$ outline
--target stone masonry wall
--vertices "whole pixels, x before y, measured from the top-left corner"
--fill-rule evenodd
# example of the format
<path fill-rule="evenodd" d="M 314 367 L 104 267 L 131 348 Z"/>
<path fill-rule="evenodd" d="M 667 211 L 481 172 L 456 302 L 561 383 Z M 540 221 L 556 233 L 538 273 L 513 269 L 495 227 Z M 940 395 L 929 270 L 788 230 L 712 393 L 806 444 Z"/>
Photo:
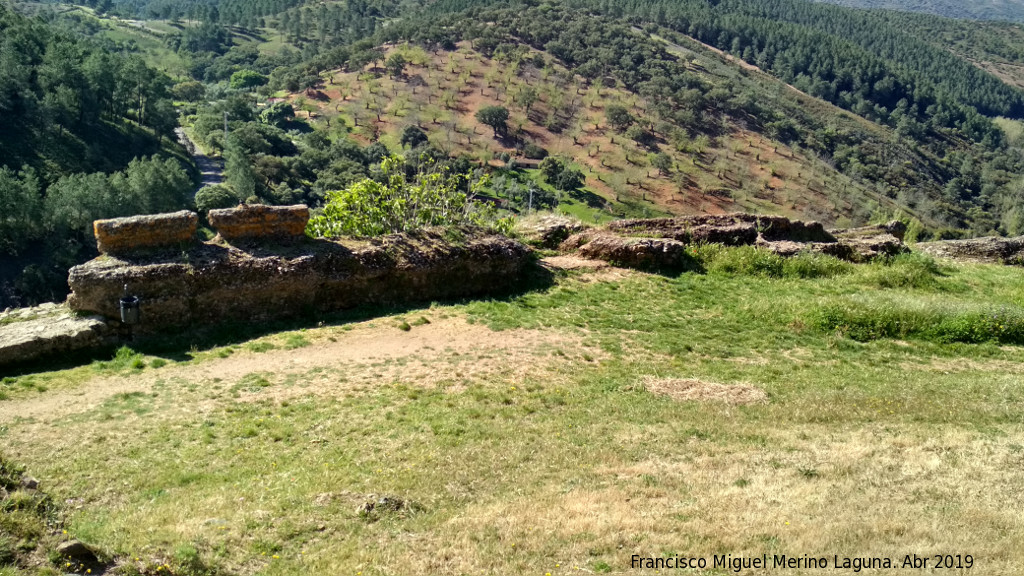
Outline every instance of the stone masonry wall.
<path fill-rule="evenodd" d="M 135 329 L 136 335 L 157 335 L 174 328 L 211 326 L 223 322 L 251 323 L 342 309 L 369 303 L 391 304 L 495 293 L 518 281 L 532 258 L 529 248 L 506 237 L 467 231 L 461 240 L 451 241 L 434 232 L 390 236 L 367 242 L 337 242 L 302 238 L 276 243 L 248 238 L 246 243 L 235 246 L 222 240 L 201 244 L 186 253 L 141 259 L 104 256 L 70 270 L 70 309 L 115 319 L 119 317 L 119 300 L 127 283 L 130 294 L 141 298 L 141 323 Z"/>

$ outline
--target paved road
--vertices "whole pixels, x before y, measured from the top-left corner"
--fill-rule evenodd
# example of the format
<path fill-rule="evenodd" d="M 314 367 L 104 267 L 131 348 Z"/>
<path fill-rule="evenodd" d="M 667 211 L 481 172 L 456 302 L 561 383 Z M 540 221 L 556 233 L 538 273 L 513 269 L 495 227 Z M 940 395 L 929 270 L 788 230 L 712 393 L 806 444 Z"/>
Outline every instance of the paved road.
<path fill-rule="evenodd" d="M 221 161 L 210 158 L 200 150 L 181 127 L 175 129 L 178 140 L 187 150 L 193 157 L 196 165 L 201 173 L 201 183 L 197 189 L 210 185 L 223 183 L 223 166 Z"/>

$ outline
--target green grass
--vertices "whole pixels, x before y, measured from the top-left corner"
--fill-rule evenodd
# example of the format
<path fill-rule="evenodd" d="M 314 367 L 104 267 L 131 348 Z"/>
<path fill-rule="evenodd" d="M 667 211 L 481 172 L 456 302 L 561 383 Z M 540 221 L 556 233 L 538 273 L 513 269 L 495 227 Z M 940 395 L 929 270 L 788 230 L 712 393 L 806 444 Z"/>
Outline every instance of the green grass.
<path fill-rule="evenodd" d="M 197 566 L 240 574 L 531 574 L 628 573 L 631 554 L 923 554 L 970 551 L 989 574 L 1012 574 L 1021 563 L 1024 432 L 1023 348 L 995 340 L 952 342 L 920 332 L 875 334 L 865 340 L 814 320 L 833 305 L 869 317 L 891 309 L 925 326 L 940 317 L 957 323 L 977 310 L 1015 309 L 1024 297 L 1019 269 L 994 266 L 940 266 L 914 255 L 875 265 L 851 265 L 814 255 L 781 262 L 752 251 L 700 249 L 705 272 L 668 276 L 632 273 L 612 282 L 577 272 L 560 276 L 552 287 L 507 299 L 433 306 L 347 331 L 335 325 L 261 338 L 252 344 L 277 343 L 278 352 L 293 335 L 310 343 L 286 352 L 295 364 L 255 366 L 268 350 L 242 343 L 226 360 L 210 353 L 192 365 L 135 371 L 124 352 L 125 368 L 83 371 L 77 388 L 55 389 L 24 399 L 26 411 L 52 394 L 92 393 L 90 378 L 125 377 L 143 390 L 89 397 L 73 410 L 4 418 L 0 443 L 46 481 L 57 499 L 81 498 L 83 506 L 68 511 L 68 532 L 116 556 L 166 563 L 176 575 Z M 364 359 L 302 369 L 326 338 L 354 347 L 378 332 L 382 341 L 420 339 L 423 318 L 444 336 L 414 354 L 385 356 L 368 348 Z M 748 405 L 677 401 L 647 390 L 649 378 L 751 385 L 767 393 L 767 402 Z M 495 328 L 502 346 L 456 344 L 460 329 L 444 315 Z M 361 516 L 360 507 L 387 495 L 417 505 L 408 513 Z M 67 378 L 54 372 L 33 378 Z"/>
<path fill-rule="evenodd" d="M 94 363 L 94 368 L 98 371 L 118 372 L 131 371 L 139 371 L 144 370 L 147 366 L 146 361 L 142 354 L 138 353 L 126 346 L 122 346 L 116 352 L 112 360 L 108 361 L 101 361 Z"/>
<path fill-rule="evenodd" d="M 809 315 L 809 322 L 826 331 L 835 331 L 859 341 L 865 341 L 886 338 L 916 338 L 944 343 L 981 343 L 988 342 L 1019 345 L 1024 344 L 1024 308 L 1010 305 L 994 306 L 966 301 L 939 301 L 889 296 L 885 297 L 850 298 L 824 305 Z"/>

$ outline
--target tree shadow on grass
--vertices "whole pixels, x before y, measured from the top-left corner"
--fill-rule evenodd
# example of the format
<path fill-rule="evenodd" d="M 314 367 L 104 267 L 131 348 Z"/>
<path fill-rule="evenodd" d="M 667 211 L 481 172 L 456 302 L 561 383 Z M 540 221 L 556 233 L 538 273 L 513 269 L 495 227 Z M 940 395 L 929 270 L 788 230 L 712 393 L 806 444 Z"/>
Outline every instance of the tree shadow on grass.
<path fill-rule="evenodd" d="M 604 198 L 595 193 L 585 189 L 578 189 L 567 192 L 570 197 L 575 200 L 583 203 L 592 208 L 603 209 L 606 203 Z"/>

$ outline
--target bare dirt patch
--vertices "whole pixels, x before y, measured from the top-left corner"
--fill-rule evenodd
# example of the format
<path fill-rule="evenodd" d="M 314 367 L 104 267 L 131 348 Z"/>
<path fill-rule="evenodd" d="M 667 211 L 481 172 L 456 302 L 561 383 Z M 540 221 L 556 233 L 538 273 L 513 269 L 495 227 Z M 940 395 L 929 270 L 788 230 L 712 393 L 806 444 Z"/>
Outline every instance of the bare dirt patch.
<path fill-rule="evenodd" d="M 536 357 L 547 357 L 545 349 L 575 350 L 579 344 L 573 336 L 546 330 L 518 330 L 494 331 L 483 325 L 468 323 L 463 317 L 445 317 L 425 311 L 409 319 L 416 325 L 404 328 L 397 318 L 381 318 L 342 327 L 326 327 L 304 332 L 309 345 L 293 349 L 277 348 L 263 352 L 250 351 L 244 344 L 240 350 L 224 358 L 213 358 L 134 373 L 110 376 L 99 375 L 73 389 L 53 390 L 31 398 L 0 403 L 0 423 L 28 417 L 47 422 L 97 408 L 114 395 L 134 392 L 149 393 L 161 382 L 180 382 L 205 385 L 221 382 L 233 383 L 255 374 L 269 377 L 270 386 L 258 393 L 242 393 L 242 399 L 285 398 L 311 394 L 327 395 L 379 385 L 403 384 L 418 386 L 434 386 L 440 384 L 457 387 L 498 377 L 515 381 L 537 367 Z M 421 324 L 414 321 L 421 316 L 430 322 Z"/>
<path fill-rule="evenodd" d="M 669 396 L 675 400 L 683 402 L 720 402 L 737 405 L 746 404 L 767 403 L 767 396 L 763 390 L 748 384 L 725 384 L 706 382 L 695 379 L 661 379 L 650 377 L 644 380 L 644 387 L 651 393 Z"/>
<path fill-rule="evenodd" d="M 588 259 L 573 255 L 560 255 L 541 259 L 542 264 L 548 268 L 562 270 L 598 270 L 606 268 L 610 266 L 607 262 L 599 260 Z"/>

